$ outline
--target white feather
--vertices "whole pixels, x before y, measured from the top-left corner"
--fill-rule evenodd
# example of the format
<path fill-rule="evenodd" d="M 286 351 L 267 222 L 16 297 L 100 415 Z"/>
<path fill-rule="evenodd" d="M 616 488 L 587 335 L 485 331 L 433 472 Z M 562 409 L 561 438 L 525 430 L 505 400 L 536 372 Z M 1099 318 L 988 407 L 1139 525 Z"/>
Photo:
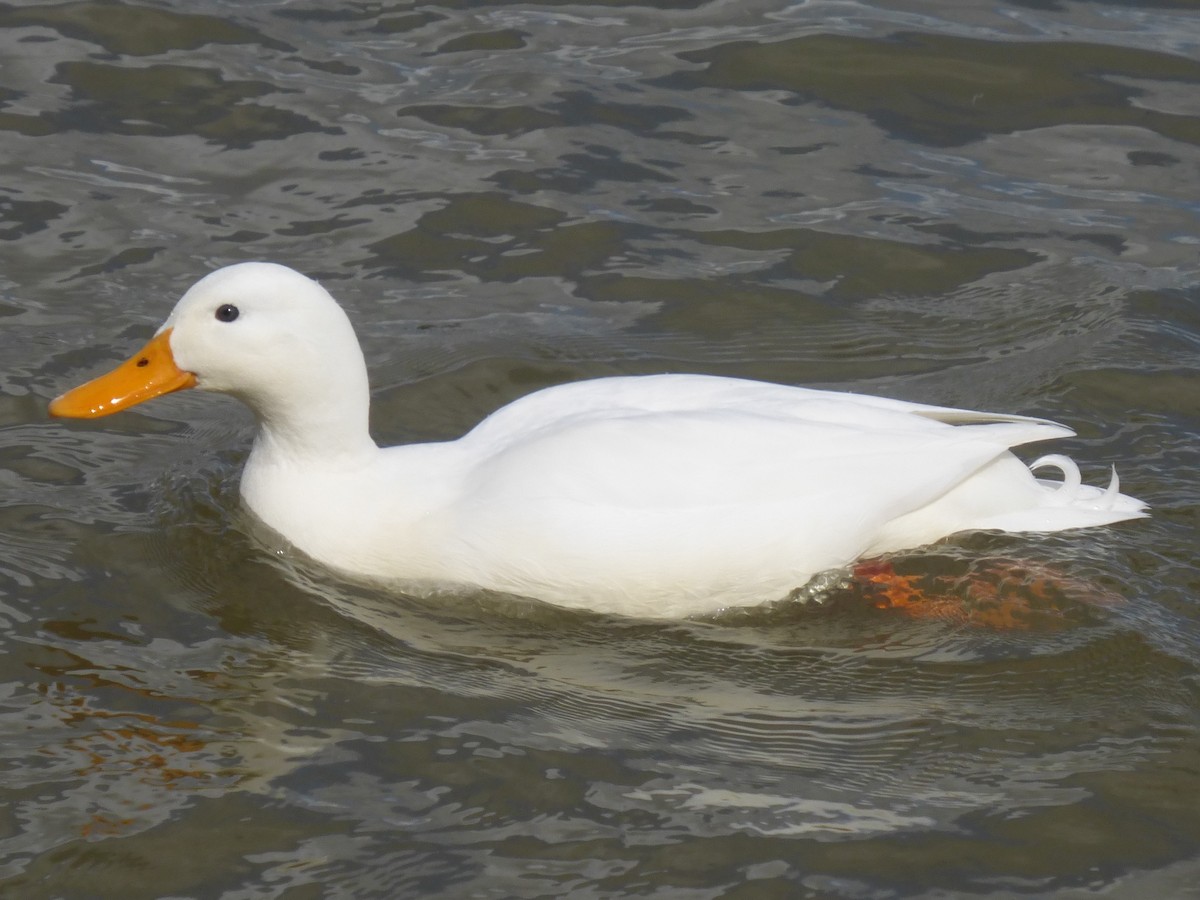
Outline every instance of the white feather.
<path fill-rule="evenodd" d="M 556 604 L 644 616 L 688 615 L 779 598 L 824 570 L 845 565 L 864 555 L 910 548 L 965 529 L 1048 530 L 1102 524 L 1143 515 L 1144 504 L 1119 493 L 1115 476 L 1107 491 L 1081 484 L 1076 464 L 1064 456 L 1046 456 L 1033 465 L 1061 469 L 1061 483 L 1040 482 L 1010 451 L 1012 446 L 1070 435 L 1070 429 L 1039 419 L 950 409 L 875 397 L 697 375 L 608 378 L 558 386 L 524 397 L 494 413 L 458 441 L 378 449 L 367 434 L 368 387 L 361 351 L 344 312 L 317 283 L 278 265 L 244 264 L 215 272 L 188 291 L 168 320 L 175 362 L 198 377 L 199 387 L 232 393 L 251 405 L 262 423 L 241 482 L 246 504 L 268 525 L 316 560 L 356 576 L 468 584 L 540 598 Z M 212 311 L 225 302 L 239 306 L 235 322 L 218 322 Z"/>

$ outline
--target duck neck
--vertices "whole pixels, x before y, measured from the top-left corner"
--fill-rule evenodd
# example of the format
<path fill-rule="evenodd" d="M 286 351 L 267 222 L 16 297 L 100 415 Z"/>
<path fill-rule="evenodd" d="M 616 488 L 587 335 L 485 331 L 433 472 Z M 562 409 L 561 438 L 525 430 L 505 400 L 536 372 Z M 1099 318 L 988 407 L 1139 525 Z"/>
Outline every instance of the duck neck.
<path fill-rule="evenodd" d="M 354 468 L 366 462 L 379 450 L 369 434 L 369 390 L 364 376 L 360 383 L 339 385 L 338 389 L 315 392 L 292 393 L 285 397 L 270 398 L 265 402 L 254 402 L 255 398 L 246 398 L 257 416 L 259 427 L 250 458 L 255 462 L 288 465 L 316 465 Z"/>

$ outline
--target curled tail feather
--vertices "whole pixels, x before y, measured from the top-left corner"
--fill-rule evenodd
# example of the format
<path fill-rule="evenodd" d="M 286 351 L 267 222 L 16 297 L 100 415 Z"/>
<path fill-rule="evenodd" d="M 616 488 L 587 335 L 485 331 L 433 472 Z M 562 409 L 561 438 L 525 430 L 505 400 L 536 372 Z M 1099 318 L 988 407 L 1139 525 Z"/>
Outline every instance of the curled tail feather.
<path fill-rule="evenodd" d="M 1112 467 L 1110 481 L 1105 489 L 1083 484 L 1078 465 L 1070 458 L 1061 454 L 1051 454 L 1040 457 L 1029 465 L 1029 469 L 1035 473 L 1040 469 L 1054 467 L 1062 473 L 1062 481 L 1055 485 L 1040 478 L 1038 483 L 1053 490 L 1042 503 L 1046 507 L 1071 507 L 1099 512 L 1124 512 L 1139 513 L 1145 510 L 1146 504 L 1120 493 L 1120 482 L 1115 467 Z"/>
<path fill-rule="evenodd" d="M 1053 531 L 1102 525 L 1145 516 L 1147 505 L 1138 499 L 1121 493 L 1119 479 L 1114 468 L 1107 488 L 1084 484 L 1077 463 L 1063 454 L 1050 454 L 1039 458 L 1028 466 L 1031 472 L 1054 467 L 1063 475 L 1061 481 L 1034 478 L 1042 493 L 1032 507 L 990 517 L 976 527 L 993 528 L 1009 531 Z"/>

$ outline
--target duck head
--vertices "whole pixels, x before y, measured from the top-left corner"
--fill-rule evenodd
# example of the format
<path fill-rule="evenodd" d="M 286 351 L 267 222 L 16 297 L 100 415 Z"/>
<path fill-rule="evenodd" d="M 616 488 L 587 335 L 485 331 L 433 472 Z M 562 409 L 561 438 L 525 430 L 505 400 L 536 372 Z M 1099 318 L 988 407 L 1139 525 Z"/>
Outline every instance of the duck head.
<path fill-rule="evenodd" d="M 328 427 L 365 434 L 369 391 L 365 363 L 354 331 L 344 311 L 320 284 L 282 265 L 255 262 L 233 265 L 210 273 L 185 293 L 154 337 L 136 354 L 114 370 L 64 394 L 50 403 L 50 412 L 55 416 L 93 418 L 107 415 L 161 395 L 193 387 L 230 394 L 248 404 L 265 428 L 281 436 L 292 431 L 319 431 Z"/>

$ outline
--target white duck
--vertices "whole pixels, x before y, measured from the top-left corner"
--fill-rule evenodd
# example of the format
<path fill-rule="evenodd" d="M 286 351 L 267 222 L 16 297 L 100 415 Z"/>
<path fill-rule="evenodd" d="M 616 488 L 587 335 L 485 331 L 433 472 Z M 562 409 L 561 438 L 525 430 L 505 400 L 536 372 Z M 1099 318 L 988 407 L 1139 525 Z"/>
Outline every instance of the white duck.
<path fill-rule="evenodd" d="M 241 480 L 241 493 L 251 512 L 310 557 L 344 573 L 378 579 L 470 585 L 537 598 L 564 606 L 640 616 L 684 616 L 781 598 L 816 574 L 873 555 L 915 547 L 963 530 L 1048 531 L 1111 523 L 1144 515 L 1145 504 L 1119 492 L 1115 471 L 1107 490 L 1082 485 L 1076 465 L 1064 456 L 1048 456 L 1027 467 L 1009 451 L 1012 446 L 1073 434 L 1061 425 L 1038 419 L 966 411 L 866 396 L 695 374 L 604 378 L 547 388 L 510 403 L 456 441 L 380 449 L 368 433 L 369 386 L 362 352 L 346 314 L 319 284 L 281 265 L 248 262 L 215 271 L 190 288 L 147 347 L 121 367 L 52 401 L 53 415 L 95 418 L 187 386 L 233 394 L 253 409 L 260 425 Z M 1030 471 L 1047 465 L 1061 470 L 1062 482 L 1041 482 Z"/>

